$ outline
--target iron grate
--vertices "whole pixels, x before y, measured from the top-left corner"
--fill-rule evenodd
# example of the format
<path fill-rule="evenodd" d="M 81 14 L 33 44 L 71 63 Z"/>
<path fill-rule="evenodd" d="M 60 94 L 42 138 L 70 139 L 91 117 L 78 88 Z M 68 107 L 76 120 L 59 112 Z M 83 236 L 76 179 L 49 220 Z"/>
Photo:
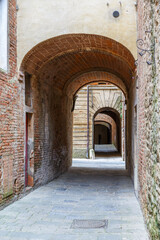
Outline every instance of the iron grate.
<path fill-rule="evenodd" d="M 80 219 L 82 220 L 74 219 L 76 220 L 73 220 L 71 227 L 73 229 L 79 229 L 77 228 L 88 229 L 103 228 L 107 228 L 108 224 L 108 220 L 95 220 L 91 219 L 85 220 Z"/>

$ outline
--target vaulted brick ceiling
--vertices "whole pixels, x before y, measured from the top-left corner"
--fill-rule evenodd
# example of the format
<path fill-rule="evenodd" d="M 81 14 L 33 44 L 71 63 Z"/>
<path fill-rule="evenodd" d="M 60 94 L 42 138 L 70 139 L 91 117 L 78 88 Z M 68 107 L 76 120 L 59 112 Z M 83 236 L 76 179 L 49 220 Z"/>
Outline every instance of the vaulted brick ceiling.
<path fill-rule="evenodd" d="M 95 119 L 98 114 L 103 114 L 109 116 L 116 122 L 118 118 L 118 122 L 120 118 L 120 114 L 116 109 L 108 107 L 103 107 L 105 108 L 98 109 L 94 116 Z"/>
<path fill-rule="evenodd" d="M 101 122 L 105 122 L 108 123 L 112 125 L 113 121 L 115 125 L 115 122 L 113 118 L 106 114 L 100 113 L 99 114 L 98 113 L 94 119 L 94 123 L 96 124 Z"/>
<path fill-rule="evenodd" d="M 95 71 L 86 72 L 82 74 L 75 78 L 74 77 L 69 79 L 65 84 L 64 89 L 68 95 L 75 94 L 79 91 L 79 89 L 86 85 L 87 84 L 91 84 L 97 82 L 108 82 L 113 84 L 120 88 L 123 92 L 126 97 L 127 97 L 127 89 L 125 84 L 122 80 L 122 79 L 118 77 L 114 74 L 104 71 L 97 70 Z"/>
<path fill-rule="evenodd" d="M 108 72 L 113 74 L 117 77 L 122 80 L 128 90 L 132 82 L 132 76 L 135 67 L 134 63 L 134 59 L 132 55 L 129 50 L 119 43 L 111 39 L 104 37 L 96 35 L 80 34 L 73 34 L 71 35 L 65 35 L 50 39 L 43 42 L 34 47 L 25 57 L 22 63 L 21 69 L 30 73 L 38 76 L 47 83 L 52 83 L 57 88 L 63 90 L 68 82 L 72 79 L 72 80 L 87 72 L 103 71 Z M 80 88 L 77 84 L 76 89 Z"/>

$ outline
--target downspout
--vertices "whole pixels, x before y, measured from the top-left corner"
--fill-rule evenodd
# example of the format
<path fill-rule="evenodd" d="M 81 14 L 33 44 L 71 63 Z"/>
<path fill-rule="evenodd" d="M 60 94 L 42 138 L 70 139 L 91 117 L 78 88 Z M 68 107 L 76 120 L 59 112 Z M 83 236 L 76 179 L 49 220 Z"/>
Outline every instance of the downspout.
<path fill-rule="evenodd" d="M 89 87 L 90 87 L 88 84 L 87 89 L 87 150 L 86 157 L 89 158 Z"/>

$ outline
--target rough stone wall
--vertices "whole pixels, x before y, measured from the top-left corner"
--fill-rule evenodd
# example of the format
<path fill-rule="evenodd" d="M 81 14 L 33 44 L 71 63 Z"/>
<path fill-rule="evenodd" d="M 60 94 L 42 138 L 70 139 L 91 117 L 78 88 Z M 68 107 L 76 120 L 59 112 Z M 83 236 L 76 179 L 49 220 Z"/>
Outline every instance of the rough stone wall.
<path fill-rule="evenodd" d="M 69 99 L 68 96 L 62 94 L 62 92 L 54 88 L 54 86 L 48 85 L 42 81 L 40 81 L 34 77 L 32 77 L 33 100 L 34 116 L 34 150 L 35 154 L 34 159 L 34 184 L 36 185 L 43 184 L 47 182 L 52 180 L 68 169 L 71 164 L 72 158 L 72 115 L 71 111 L 72 105 L 72 99 Z"/>
<path fill-rule="evenodd" d="M 24 137 L 23 108 L 23 83 L 20 81 L 23 80 L 23 76 L 19 77 L 18 81 L 16 65 L 17 67 L 17 56 L 16 52 L 17 48 L 16 35 L 16 0 L 9 0 L 8 3 L 8 63 L 8 71 L 4 73 L 3 69 L 0 69 L 0 203 L 12 197 L 15 193 L 19 193 L 23 188 L 24 182 Z"/>
<path fill-rule="evenodd" d="M 121 113 L 121 107 L 122 91 L 112 85 L 107 87 L 103 86 L 97 86 L 91 85 L 89 91 L 89 148 L 92 149 L 93 147 L 93 119 L 94 115 L 97 111 L 98 110 L 105 107 L 109 107 L 115 109 L 120 113 Z M 76 101 L 73 119 L 73 157 L 86 157 L 87 151 L 87 87 L 83 87 L 78 93 L 78 97 Z"/>
<path fill-rule="evenodd" d="M 159 52 L 160 46 L 159 42 L 160 36 L 160 4 L 158 0 L 144 0 L 146 1 L 138 0 L 138 30 L 139 38 L 142 38 L 143 42 L 142 48 L 149 50 L 152 49 L 152 51 L 146 52 L 143 56 L 139 56 L 137 69 L 138 75 L 138 83 L 139 89 L 138 93 L 139 107 L 138 111 L 139 117 L 139 124 L 138 128 L 139 134 L 139 194 L 148 228 L 152 239 L 160 239 L 160 198 L 159 200 L 160 192 L 160 119 L 159 115 L 160 101 L 160 64 Z"/>

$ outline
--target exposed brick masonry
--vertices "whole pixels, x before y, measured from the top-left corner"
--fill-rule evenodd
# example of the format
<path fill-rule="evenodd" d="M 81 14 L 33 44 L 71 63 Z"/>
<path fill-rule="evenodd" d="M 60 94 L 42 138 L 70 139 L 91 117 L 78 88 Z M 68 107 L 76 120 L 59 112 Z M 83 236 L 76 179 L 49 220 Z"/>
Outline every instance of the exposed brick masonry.
<path fill-rule="evenodd" d="M 9 55 L 9 59 L 8 72 L 6 73 L 2 70 L 0 70 L 0 190 L 0 202 L 6 198 L 11 197 L 14 192 L 18 192 L 22 189 L 23 185 L 23 178 L 24 170 L 23 172 L 24 164 L 24 139 L 23 116 L 23 89 L 17 78 L 17 71 L 16 67 L 17 61 L 16 48 L 17 50 L 16 33 L 16 0 L 9 0 L 8 14 L 9 28 L 9 50 L 8 48 Z"/>

